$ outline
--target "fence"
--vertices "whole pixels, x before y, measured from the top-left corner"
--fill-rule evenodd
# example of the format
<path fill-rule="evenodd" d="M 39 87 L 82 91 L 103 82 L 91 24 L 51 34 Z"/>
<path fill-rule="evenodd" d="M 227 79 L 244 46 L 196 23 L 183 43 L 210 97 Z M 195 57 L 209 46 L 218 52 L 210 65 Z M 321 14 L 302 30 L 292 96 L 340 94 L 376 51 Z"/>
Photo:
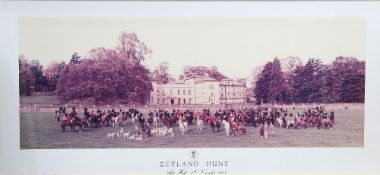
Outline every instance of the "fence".
<path fill-rule="evenodd" d="M 99 109 L 116 109 L 114 110 L 122 109 L 126 109 L 135 108 L 145 110 L 154 109 L 192 109 L 196 110 L 209 109 L 219 109 L 230 108 L 239 109 L 259 107 L 260 105 L 250 104 L 245 103 L 243 104 L 231 104 L 225 105 L 227 104 L 191 105 L 93 105 L 71 104 L 58 105 L 56 104 L 20 104 L 20 112 L 54 112 L 60 108 L 58 107 L 65 107 L 69 109 L 74 106 L 78 110 L 83 110 L 88 107 L 89 111 Z M 361 103 L 333 103 L 331 104 L 321 104 L 327 109 L 344 109 L 345 107 L 352 108 L 363 108 L 365 104 Z M 306 103 L 304 104 L 276 104 L 278 105 L 266 104 L 260 106 L 266 107 L 280 107 L 289 108 L 289 109 L 294 107 L 298 109 L 305 109 L 315 107 L 320 104 L 310 103 Z"/>

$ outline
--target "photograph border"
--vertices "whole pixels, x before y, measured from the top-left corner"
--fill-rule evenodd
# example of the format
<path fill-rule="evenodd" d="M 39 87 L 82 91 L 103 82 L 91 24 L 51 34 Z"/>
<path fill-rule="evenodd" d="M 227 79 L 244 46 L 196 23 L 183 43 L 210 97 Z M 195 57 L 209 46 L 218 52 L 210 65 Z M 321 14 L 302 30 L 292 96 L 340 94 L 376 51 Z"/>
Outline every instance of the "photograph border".
<path fill-rule="evenodd" d="M 168 168 L 160 167 L 160 162 L 167 161 L 188 161 L 192 159 L 189 155 L 193 150 L 198 153 L 197 160 L 203 162 L 214 160 L 230 162 L 227 167 L 214 169 L 218 171 L 226 170 L 228 174 L 250 174 L 254 173 L 263 174 L 302 174 L 306 173 L 311 174 L 376 174 L 380 173 L 380 152 L 379 127 L 375 124 L 380 123 L 377 113 L 380 83 L 376 80 L 380 72 L 378 68 L 380 52 L 378 48 L 380 25 L 380 2 L 297 2 L 290 2 L 95 2 L 0 2 L 2 26 L 0 30 L 0 36 L 5 39 L 0 42 L 0 56 L 5 64 L 0 64 L 0 68 L 3 72 L 0 77 L 2 84 L 6 84 L 0 93 L 3 100 L 0 101 L 0 166 L 0 174 L 50 174 L 54 175 L 67 174 L 167 174 Z M 20 150 L 19 129 L 19 118 L 18 71 L 17 66 L 18 49 L 17 22 L 19 17 L 81 17 L 104 18 L 149 18 L 153 17 L 164 18 L 168 17 L 217 18 L 315 18 L 365 18 L 367 22 L 366 90 L 365 111 L 364 148 L 219 148 L 215 149 L 211 148 L 125 149 L 62 149 Z M 91 162 L 104 162 L 103 166 L 94 166 Z M 323 162 L 323 166 L 315 167 L 319 162 Z M 289 161 L 289 157 L 297 155 L 293 160 Z"/>

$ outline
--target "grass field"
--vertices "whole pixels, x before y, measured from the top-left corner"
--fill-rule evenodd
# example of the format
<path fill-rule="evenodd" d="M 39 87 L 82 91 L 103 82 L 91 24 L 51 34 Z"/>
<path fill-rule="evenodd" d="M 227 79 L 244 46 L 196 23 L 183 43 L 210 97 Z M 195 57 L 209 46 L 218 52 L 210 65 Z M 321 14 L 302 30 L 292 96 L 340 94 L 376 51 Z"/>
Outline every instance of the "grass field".
<path fill-rule="evenodd" d="M 247 127 L 247 134 L 242 136 L 225 136 L 224 132 L 212 133 L 210 127 L 206 126 L 202 132 L 196 130 L 196 125 L 189 126 L 188 134 L 181 136 L 178 127 L 173 128 L 175 136 L 173 137 L 168 136 L 143 138 L 143 140 L 131 140 L 119 138 L 117 139 L 107 139 L 106 134 L 115 131 L 122 129 L 120 128 L 107 127 L 101 128 L 87 128 L 82 132 L 76 133 L 70 132 L 62 132 L 60 125 L 54 118 L 54 113 L 44 112 L 20 112 L 20 145 L 21 149 L 41 149 L 72 148 L 176 148 L 199 147 L 302 147 L 363 147 L 364 143 L 364 104 L 358 104 L 353 108 L 346 110 L 338 108 L 332 109 L 336 115 L 336 123 L 333 130 L 327 129 L 316 129 L 312 128 L 304 129 L 292 129 L 274 128 L 276 135 L 265 139 L 259 137 L 259 128 Z M 128 123 L 124 130 L 133 132 L 133 125 Z M 79 110 L 78 113 L 83 114 L 83 110 Z M 296 111 L 290 110 L 290 112 L 298 112 Z"/>
<path fill-rule="evenodd" d="M 52 96 L 44 95 L 35 95 L 31 96 L 24 96 L 20 97 L 20 104 L 26 105 L 35 104 L 58 104 L 59 102 L 57 96 L 51 95 Z"/>

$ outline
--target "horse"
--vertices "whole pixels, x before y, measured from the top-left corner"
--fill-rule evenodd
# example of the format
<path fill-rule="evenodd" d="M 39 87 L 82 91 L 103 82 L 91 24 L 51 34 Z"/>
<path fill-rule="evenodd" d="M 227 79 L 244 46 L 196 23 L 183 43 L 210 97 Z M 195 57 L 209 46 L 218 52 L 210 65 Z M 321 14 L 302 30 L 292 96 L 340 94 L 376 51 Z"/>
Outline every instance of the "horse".
<path fill-rule="evenodd" d="M 197 127 L 199 131 L 202 131 L 204 126 L 204 122 L 202 119 L 201 120 L 199 116 L 198 116 L 196 121 Z"/>
<path fill-rule="evenodd" d="M 183 134 L 187 133 L 188 127 L 187 126 L 187 122 L 182 122 L 182 120 L 179 120 L 179 128 L 182 135 L 185 135 Z"/>
<path fill-rule="evenodd" d="M 122 123 L 123 123 L 123 121 L 122 116 L 119 115 L 110 119 L 112 119 L 112 126 L 115 127 L 119 127 L 119 124 Z"/>
<path fill-rule="evenodd" d="M 110 126 L 110 123 L 112 122 L 110 122 L 114 116 L 113 112 L 109 111 L 107 115 L 105 115 L 101 116 L 101 120 L 100 121 L 103 127 L 104 126 Z"/>
<path fill-rule="evenodd" d="M 54 118 L 58 121 L 56 122 L 60 122 L 60 118 L 61 114 L 59 110 L 56 110 L 55 113 L 55 117 Z"/>
<path fill-rule="evenodd" d="M 91 125 L 93 127 L 99 127 L 100 125 L 101 115 L 99 112 L 98 114 L 94 114 L 90 116 L 92 117 L 88 118 L 88 122 L 90 126 Z"/>
<path fill-rule="evenodd" d="M 226 136 L 229 136 L 230 134 L 230 123 L 229 123 L 225 120 L 222 121 L 222 126 L 223 126 L 225 130 Z"/>
<path fill-rule="evenodd" d="M 145 124 L 143 124 L 142 130 L 144 135 L 147 137 L 148 137 L 152 136 L 151 129 L 151 127 L 149 125 Z"/>
<path fill-rule="evenodd" d="M 155 114 L 153 117 L 153 123 L 154 127 L 157 127 L 158 125 L 158 118 Z"/>
<path fill-rule="evenodd" d="M 122 121 L 124 126 L 128 125 L 127 124 L 127 122 L 128 116 L 124 115 L 123 117 L 122 115 Z"/>
<path fill-rule="evenodd" d="M 83 131 L 83 126 L 85 121 L 81 121 L 83 120 L 79 118 L 75 119 L 72 119 L 71 125 L 73 126 L 71 127 L 73 132 L 77 131 L 75 129 L 76 126 L 80 127 L 79 128 L 78 133 L 79 131 Z"/>
<path fill-rule="evenodd" d="M 137 116 L 135 113 L 132 113 L 131 116 L 131 121 L 134 125 L 136 122 L 138 117 Z"/>
<path fill-rule="evenodd" d="M 153 117 L 151 116 L 149 116 L 147 120 L 147 121 L 150 127 L 151 126 L 153 125 Z"/>
<path fill-rule="evenodd" d="M 276 124 L 278 128 L 282 128 L 283 126 L 283 119 L 280 117 L 279 116 L 276 120 Z"/>
<path fill-rule="evenodd" d="M 74 133 L 75 131 L 75 127 L 78 126 L 80 131 L 82 131 L 83 124 L 81 119 L 80 118 L 76 118 L 76 119 L 70 115 L 66 115 L 68 116 L 63 116 L 61 120 L 61 124 L 62 132 L 65 132 L 66 131 L 66 127 L 69 126 Z"/>
<path fill-rule="evenodd" d="M 288 117 L 287 119 L 286 117 L 286 128 L 289 129 L 290 127 L 294 127 L 295 129 L 295 121 L 292 117 Z"/>
<path fill-rule="evenodd" d="M 335 122 L 335 117 L 334 112 L 331 112 L 329 116 L 330 119 L 333 125 Z"/>
<path fill-rule="evenodd" d="M 328 119 L 324 119 L 323 118 L 322 123 L 325 127 L 325 128 L 329 127 L 331 131 L 333 127 L 333 123 L 331 119 L 330 121 L 329 117 Z"/>
<path fill-rule="evenodd" d="M 239 122 L 234 123 L 236 124 L 232 124 L 232 129 L 233 133 L 232 133 L 234 137 L 236 134 L 236 132 L 241 131 L 241 135 L 242 135 L 246 134 L 246 130 L 244 126 L 244 125 Z"/>
<path fill-rule="evenodd" d="M 219 121 L 213 122 L 211 120 L 210 125 L 212 129 L 212 132 L 215 132 L 215 129 L 218 133 L 219 132 L 221 125 Z"/>
<path fill-rule="evenodd" d="M 66 126 L 69 126 L 72 130 L 71 120 L 71 116 L 67 115 L 67 116 L 62 115 L 60 120 L 61 122 L 62 133 L 63 132 L 67 131 L 66 130 Z"/>

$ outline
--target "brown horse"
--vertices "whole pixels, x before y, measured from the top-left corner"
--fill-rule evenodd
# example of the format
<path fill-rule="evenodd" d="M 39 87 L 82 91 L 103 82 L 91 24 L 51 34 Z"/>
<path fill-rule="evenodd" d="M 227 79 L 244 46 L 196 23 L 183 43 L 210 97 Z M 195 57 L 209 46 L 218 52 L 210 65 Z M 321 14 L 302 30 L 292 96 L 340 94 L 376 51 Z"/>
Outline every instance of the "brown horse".
<path fill-rule="evenodd" d="M 210 126 L 212 130 L 212 132 L 216 132 L 215 131 L 219 132 L 220 130 L 221 125 L 219 121 L 215 121 L 217 122 L 210 122 Z"/>
<path fill-rule="evenodd" d="M 71 127 L 73 132 L 76 132 L 83 131 L 83 127 L 86 122 L 87 124 L 87 122 L 79 118 L 75 119 L 73 118 L 72 122 L 71 123 L 72 127 Z M 77 130 L 75 130 L 75 128 L 77 125 L 79 129 Z"/>
<path fill-rule="evenodd" d="M 326 129 L 329 127 L 332 131 L 333 125 L 332 119 L 331 121 L 328 117 L 327 119 L 322 119 L 321 123 L 323 123 L 321 124 L 325 126 L 325 130 Z"/>
<path fill-rule="evenodd" d="M 245 126 L 241 123 L 240 122 L 236 122 L 236 123 L 231 125 L 232 127 L 232 133 L 234 137 L 238 131 L 239 132 L 240 130 L 241 134 L 241 135 L 245 135 L 246 134 L 246 130 Z"/>
<path fill-rule="evenodd" d="M 72 126 L 71 123 L 72 117 L 69 115 L 64 116 L 64 114 L 61 118 L 61 124 L 62 132 L 65 132 L 66 130 L 66 126 L 69 126 L 72 130 Z"/>
<path fill-rule="evenodd" d="M 110 126 L 111 120 L 114 116 L 114 114 L 110 111 L 108 111 L 108 114 L 105 114 L 101 116 L 100 120 L 101 126 Z"/>
<path fill-rule="evenodd" d="M 67 131 L 66 130 L 67 125 L 68 126 L 70 127 L 71 131 L 76 132 L 75 127 L 78 126 L 79 128 L 78 132 L 79 131 L 83 131 L 82 129 L 85 121 L 84 121 L 79 118 L 76 119 L 70 115 L 66 115 L 66 117 L 62 118 L 61 123 L 61 127 L 63 132 Z"/>

